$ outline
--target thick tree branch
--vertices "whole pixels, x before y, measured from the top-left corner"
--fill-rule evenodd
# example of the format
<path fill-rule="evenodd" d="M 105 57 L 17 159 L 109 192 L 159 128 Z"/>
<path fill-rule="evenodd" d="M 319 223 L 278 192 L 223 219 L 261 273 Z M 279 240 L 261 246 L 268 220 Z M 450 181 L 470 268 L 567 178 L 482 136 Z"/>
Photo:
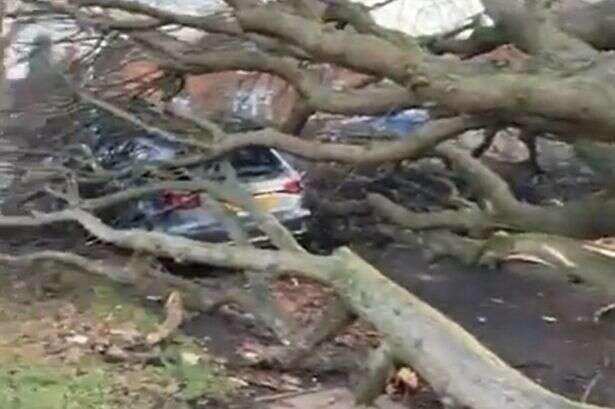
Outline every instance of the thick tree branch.
<path fill-rule="evenodd" d="M 143 168 L 142 172 L 155 168 L 172 168 L 196 165 L 225 155 L 237 149 L 253 146 L 263 146 L 277 149 L 312 161 L 331 161 L 352 164 L 374 164 L 418 158 L 439 143 L 456 136 L 466 131 L 487 125 L 489 121 L 479 120 L 469 117 L 454 117 L 456 118 L 441 119 L 432 121 L 411 132 L 409 135 L 398 141 L 365 145 L 350 145 L 334 143 L 324 143 L 304 140 L 273 129 L 267 129 L 234 134 L 226 134 L 222 139 L 208 147 L 207 153 L 202 155 L 193 155 L 181 158 L 168 162 L 154 163 Z M 135 175 L 132 165 L 121 169 L 96 172 L 92 174 L 79 174 L 81 183 L 97 183 L 124 176 Z"/>
<path fill-rule="evenodd" d="M 490 219 L 486 213 L 477 208 L 472 208 L 464 210 L 448 210 L 425 212 L 413 212 L 398 205 L 381 195 L 377 194 L 369 194 L 367 201 L 377 214 L 389 222 L 404 227 L 417 230 L 449 229 L 454 231 L 469 232 L 481 232 L 486 230 L 495 228 L 495 223 Z"/>
<path fill-rule="evenodd" d="M 521 202 L 515 198 L 506 182 L 498 175 L 469 153 L 450 146 L 439 146 L 434 150 L 437 154 L 445 157 L 453 167 L 470 185 L 477 195 L 486 205 L 482 208 L 471 208 L 464 210 L 421 213 L 411 212 L 379 195 L 370 195 L 368 201 L 378 211 L 379 215 L 389 221 L 411 229 L 437 229 L 448 228 L 454 230 L 482 234 L 491 230 L 506 229 L 514 231 L 537 232 L 579 238 L 598 238 L 612 235 L 615 231 L 615 221 L 609 215 L 615 215 L 615 200 L 611 197 L 595 196 L 568 202 L 561 206 L 539 206 Z"/>
<path fill-rule="evenodd" d="M 495 67 L 488 63 L 462 62 L 427 55 L 418 49 L 409 49 L 377 36 L 345 30 L 335 30 L 312 19 L 285 12 L 274 6 L 254 8 L 241 5 L 235 13 L 243 32 L 265 35 L 303 50 L 312 61 L 334 63 L 379 77 L 392 79 L 412 91 L 405 105 L 424 102 L 435 102 L 440 108 L 459 113 L 497 115 L 504 120 L 519 125 L 530 125 L 569 137 L 583 137 L 611 141 L 615 124 L 610 109 L 615 99 L 615 90 L 603 85 L 609 70 L 586 70 L 588 64 L 609 65 L 607 56 L 594 63 L 595 54 L 590 49 L 591 58 L 585 58 L 586 45 L 565 47 L 560 54 L 570 53 L 574 58 L 581 60 L 579 64 L 562 64 L 558 48 L 547 42 L 541 49 L 554 51 L 555 59 L 560 61 L 554 65 L 545 60 L 548 65 L 566 73 L 564 79 L 549 72 L 522 72 L 504 67 Z M 314 86 L 314 82 L 294 58 L 276 56 L 252 50 L 210 52 L 198 55 L 177 52 L 148 38 L 147 33 L 137 32 L 131 36 L 151 48 L 158 46 L 164 65 L 173 70 L 189 72 L 210 72 L 239 69 L 266 72 L 279 76 L 293 85 L 312 108 L 339 112 L 358 113 L 365 112 L 367 104 L 358 106 L 352 95 L 338 94 Z M 504 11 L 495 11 L 506 17 L 512 14 L 510 21 L 524 22 L 525 8 L 497 0 L 489 0 Z M 401 95 L 401 91 L 392 91 L 378 105 L 384 109 L 399 100 L 392 95 Z M 549 33 L 553 25 L 550 18 L 537 25 L 548 27 L 538 33 Z M 90 17 L 70 11 L 77 19 Z M 554 41 L 565 42 L 558 33 Z M 541 41 L 552 36 L 540 34 Z M 335 101 L 333 108 L 328 101 Z"/>
<path fill-rule="evenodd" d="M 418 48 L 413 52 L 394 45 L 388 41 L 371 35 L 353 33 L 346 31 L 328 31 L 325 25 L 297 16 L 279 11 L 273 8 L 260 7 L 241 9 L 236 11 L 237 18 L 244 30 L 271 35 L 284 39 L 304 49 L 312 55 L 315 61 L 336 63 L 359 71 L 383 77 L 388 77 L 402 82 L 408 75 L 408 70 L 412 70 L 421 62 L 422 56 Z"/>
<path fill-rule="evenodd" d="M 215 147 L 211 154 L 218 155 L 243 147 L 254 145 L 272 147 L 310 160 L 323 161 L 333 161 L 352 164 L 364 164 L 390 162 L 406 159 L 418 158 L 438 143 L 471 129 L 481 127 L 486 122 L 467 117 L 458 117 L 431 121 L 412 132 L 401 140 L 392 142 L 361 146 L 330 143 L 323 143 L 311 142 L 292 137 L 272 129 L 231 135 Z"/>
<path fill-rule="evenodd" d="M 354 28 L 358 33 L 365 34 L 370 34 L 388 41 L 403 48 L 407 48 L 411 51 L 417 51 L 417 46 L 416 41 L 411 37 L 401 31 L 385 28 L 377 24 L 371 16 L 369 8 L 359 3 L 345 0 L 327 0 L 327 7 L 324 11 L 322 18 L 325 21 L 335 21 L 342 24 L 348 24 Z"/>
<path fill-rule="evenodd" d="M 483 0 L 487 14 L 493 18 L 498 28 L 502 30 L 521 48 L 532 54 L 538 54 L 568 62 L 579 61 L 591 59 L 597 55 L 596 50 L 581 40 L 565 33 L 556 25 L 553 14 L 546 6 L 542 0 L 528 0 L 524 2 L 515 0 L 511 1 L 501 0 Z"/>
<path fill-rule="evenodd" d="M 611 0 L 604 0 L 597 2 L 583 2 L 576 7 L 570 7 L 555 11 L 558 26 L 563 30 L 568 33 L 582 39 L 598 49 L 606 50 L 615 48 L 615 1 Z"/>
<path fill-rule="evenodd" d="M 469 37 L 464 39 L 459 39 L 452 37 L 439 37 L 432 39 L 426 41 L 428 48 L 433 52 L 437 54 L 452 53 L 460 56 L 464 58 L 469 58 L 480 54 L 485 53 L 509 42 L 509 38 L 496 27 L 475 27 Z"/>

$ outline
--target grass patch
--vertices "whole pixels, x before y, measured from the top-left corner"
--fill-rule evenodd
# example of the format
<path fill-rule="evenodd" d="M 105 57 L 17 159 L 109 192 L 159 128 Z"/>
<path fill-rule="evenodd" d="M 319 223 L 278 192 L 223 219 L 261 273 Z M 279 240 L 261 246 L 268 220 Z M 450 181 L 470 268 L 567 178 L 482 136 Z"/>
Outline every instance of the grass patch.
<path fill-rule="evenodd" d="M 8 409 L 119 409 L 112 398 L 113 387 L 107 381 L 106 371 L 99 369 L 79 376 L 68 373 L 62 368 L 48 366 L 28 365 L 3 366 L 0 370 L 0 407 Z"/>
<path fill-rule="evenodd" d="M 226 399 L 231 393 L 233 389 L 222 369 L 213 362 L 201 355 L 199 349 L 189 338 L 180 336 L 176 338 L 176 344 L 168 345 L 161 356 L 161 360 L 163 365 L 160 371 L 164 375 L 172 377 L 178 382 L 179 390 L 177 395 L 181 400 L 192 401 L 201 397 L 205 396 L 221 400 Z"/>
<path fill-rule="evenodd" d="M 92 298 L 90 301 L 90 307 L 92 312 L 102 318 L 110 318 L 114 322 L 124 323 L 128 322 L 132 323 L 137 330 L 145 332 L 153 331 L 161 321 L 159 314 L 155 310 L 154 306 L 147 308 L 128 290 L 117 285 L 106 284 L 102 284 L 92 287 Z"/>
<path fill-rule="evenodd" d="M 152 409 L 160 407 L 160 403 L 172 400 L 194 401 L 201 398 L 223 400 L 232 394 L 233 388 L 221 366 L 208 357 L 191 338 L 177 334 L 162 344 L 161 364 L 148 366 L 109 363 L 86 345 L 68 345 L 64 339 L 72 334 L 82 334 L 95 341 L 99 326 L 125 330 L 135 329 L 144 334 L 156 329 L 163 319 L 162 308 L 152 303 L 147 303 L 130 288 L 87 276 L 80 280 L 78 275 L 69 281 L 70 286 L 59 286 L 50 296 L 43 299 L 34 296 L 28 286 L 20 282 L 18 275 L 12 283 L 7 276 L 0 280 L 0 409 Z M 100 334 L 106 337 L 104 328 Z"/>

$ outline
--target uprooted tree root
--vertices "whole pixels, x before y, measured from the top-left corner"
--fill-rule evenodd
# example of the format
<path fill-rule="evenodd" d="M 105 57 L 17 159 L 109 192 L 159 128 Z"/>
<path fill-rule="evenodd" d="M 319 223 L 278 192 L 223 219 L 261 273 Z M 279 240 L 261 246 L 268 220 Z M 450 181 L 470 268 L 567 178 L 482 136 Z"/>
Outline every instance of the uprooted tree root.
<path fill-rule="evenodd" d="M 347 308 L 359 317 L 373 324 L 383 337 L 383 347 L 376 352 L 383 357 L 371 361 L 380 362 L 377 366 L 387 366 L 386 362 L 411 366 L 426 380 L 446 403 L 479 409 L 506 408 L 591 408 L 596 406 L 575 402 L 546 390 L 506 364 L 461 327 L 427 304 L 391 281 L 348 249 L 342 248 L 327 257 L 283 250 L 275 251 L 197 242 L 188 239 L 168 236 L 160 233 L 136 230 L 118 231 L 106 226 L 94 217 L 80 210 L 67 210 L 53 220 L 73 221 L 80 224 L 90 233 L 104 241 L 126 249 L 181 261 L 207 264 L 221 267 L 245 269 L 266 274 L 291 274 L 313 279 L 331 287 Z M 46 253 L 45 257 L 76 265 L 88 271 L 107 274 L 108 270 L 100 264 L 84 264 L 85 259 L 63 253 Z M 205 302 L 197 289 L 194 305 L 203 308 L 227 301 L 219 298 Z M 33 255 L 23 258 L 3 258 L 12 262 L 29 261 L 40 256 Z M 29 220 L 29 224 L 44 224 L 50 221 L 42 216 Z M 362 400 L 369 401 L 374 393 L 363 393 Z M 194 295 L 186 295 L 186 305 L 190 305 Z M 133 271 L 132 275 L 124 275 L 124 279 L 136 279 Z M 11 218 L 4 218 L 3 225 L 11 224 Z M 12 219 L 13 224 L 23 222 L 23 218 Z M 379 391 L 377 387 L 371 386 L 365 390 Z M 373 373 L 380 374 L 387 371 L 377 370 Z M 375 376 L 371 381 L 379 384 Z"/>

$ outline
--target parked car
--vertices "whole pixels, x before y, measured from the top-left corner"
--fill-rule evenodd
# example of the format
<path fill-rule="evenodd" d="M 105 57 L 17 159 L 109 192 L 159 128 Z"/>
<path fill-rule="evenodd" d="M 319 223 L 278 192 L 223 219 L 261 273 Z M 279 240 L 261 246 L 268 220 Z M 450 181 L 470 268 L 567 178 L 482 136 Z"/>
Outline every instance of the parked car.
<path fill-rule="evenodd" d="M 402 138 L 408 136 L 411 132 L 429 121 L 430 117 L 427 111 L 420 109 L 409 109 L 378 116 L 358 116 L 336 120 L 329 120 L 323 129 L 319 130 L 319 134 L 324 136 L 324 139 L 335 141 L 340 141 L 359 138 L 369 139 L 376 138 Z"/>
<path fill-rule="evenodd" d="M 221 170 L 221 162 L 227 159 L 234 169 L 241 187 L 250 192 L 261 209 L 272 214 L 296 236 L 305 233 L 310 211 L 303 205 L 304 191 L 301 174 L 277 151 L 262 147 L 249 147 L 237 150 L 223 158 L 193 166 L 177 174 L 177 180 L 205 179 L 210 180 L 221 180 L 224 176 Z M 117 228 L 141 228 L 205 241 L 222 242 L 231 240 L 224 224 L 208 204 L 207 192 L 200 193 L 175 191 L 166 191 L 147 196 L 130 203 L 124 203 L 101 214 L 102 219 Z M 106 169 L 118 169 L 122 167 L 172 160 L 188 150 L 185 145 L 152 135 L 111 136 L 99 135 L 102 128 L 97 128 L 87 144 L 100 166 Z M 257 242 L 266 241 L 266 237 L 258 229 L 250 214 L 231 203 L 223 203 L 224 207 L 235 214 L 240 224 L 249 235 L 250 241 Z M 136 178 L 128 177 L 114 181 L 113 190 L 121 190 L 147 183 L 147 178 Z M 101 189 L 95 195 L 105 194 Z"/>

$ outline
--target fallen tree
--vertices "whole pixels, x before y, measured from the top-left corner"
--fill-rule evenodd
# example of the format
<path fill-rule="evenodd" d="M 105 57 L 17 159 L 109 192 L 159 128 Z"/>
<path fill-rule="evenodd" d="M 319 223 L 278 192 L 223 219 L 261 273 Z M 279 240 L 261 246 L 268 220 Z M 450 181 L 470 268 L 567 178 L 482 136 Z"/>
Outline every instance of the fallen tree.
<path fill-rule="evenodd" d="M 144 164 L 129 162 L 113 169 L 102 167 L 92 150 L 72 151 L 58 164 L 25 167 L 21 180 L 49 182 L 33 194 L 51 197 L 62 202 L 63 211 L 0 217 L 0 228 L 34 228 L 52 225 L 78 224 L 97 240 L 136 252 L 130 263 L 117 267 L 65 252 L 49 251 L 20 256 L 2 255 L 0 261 L 26 266 L 43 261 L 55 262 L 138 286 L 150 281 L 162 281 L 164 290 L 179 289 L 186 307 L 206 312 L 233 302 L 254 313 L 278 338 L 283 347 L 271 351 L 265 363 L 291 367 L 356 315 L 376 326 L 384 341 L 371 360 L 370 376 L 359 386 L 358 401 L 368 403 L 380 392 L 390 369 L 399 364 L 411 366 L 432 386 L 445 405 L 474 408 L 590 408 L 594 406 L 568 400 L 541 387 L 506 364 L 455 323 L 385 277 L 346 247 L 326 256 L 310 254 L 271 216 L 260 211 L 229 173 L 224 184 L 206 180 L 176 181 L 175 172 L 220 158 L 242 147 L 265 146 L 316 162 L 334 162 L 347 167 L 349 176 L 363 166 L 395 165 L 393 175 L 408 162 L 435 157 L 445 164 L 439 167 L 451 193 L 445 204 L 422 211 L 408 209 L 414 204 L 390 188 L 388 197 L 368 191 L 364 200 L 354 202 L 334 195 L 333 213 L 372 213 L 392 224 L 412 231 L 412 237 L 435 256 L 452 255 L 470 263 L 487 263 L 525 252 L 611 293 L 611 257 L 606 250 L 581 241 L 615 234 L 615 205 L 608 185 L 603 193 L 556 205 L 529 204 L 517 198 L 507 182 L 480 160 L 502 128 L 515 127 L 528 143 L 531 158 L 536 160 L 535 139 L 544 135 L 571 143 L 613 142 L 615 90 L 612 79 L 612 42 L 595 34 L 607 32 L 612 1 L 606 0 L 579 13 L 554 11 L 547 2 L 484 0 L 486 12 L 495 22 L 495 27 L 476 27 L 468 40 L 435 37 L 420 39 L 376 24 L 365 6 L 343 0 L 321 2 L 308 0 L 261 3 L 254 0 L 229 0 L 225 12 L 200 17 L 122 0 L 72 0 L 63 2 L 26 0 L 33 10 L 8 13 L 17 22 L 42 16 L 72 21 L 79 30 L 65 41 L 77 43 L 82 32 L 95 36 L 94 46 L 61 73 L 75 99 L 65 106 L 49 99 L 50 114 L 64 116 L 70 111 L 92 106 L 149 133 L 188 146 L 185 155 L 170 160 Z M 277 129 L 261 123 L 261 129 L 231 132 L 205 118 L 175 113 L 164 103 L 185 89 L 185 76 L 234 71 L 253 71 L 282 78 L 297 95 L 286 123 Z M 95 217 L 98 212 L 167 189 L 205 192 L 219 211 L 221 202 L 241 203 L 277 250 L 253 248 L 235 218 L 218 212 L 235 245 L 206 243 L 140 230 L 115 230 Z M 433 118 L 398 141 L 370 141 L 366 143 L 329 143 L 297 137 L 314 114 L 375 115 L 412 106 L 429 110 Z M 335 292 L 323 321 L 302 331 L 276 307 L 269 290 L 270 281 L 284 274 L 315 279 Z M 151 257 L 216 266 L 244 272 L 223 291 L 214 292 L 163 272 Z M 100 62 L 114 43 L 129 43 L 139 58 L 154 62 L 159 73 L 154 80 L 114 78 L 131 59 L 129 52 L 110 69 Z M 359 85 L 337 88 L 318 79 L 318 69 L 327 64 L 342 67 L 366 75 Z M 518 62 L 466 59 L 478 50 L 491 51 L 500 44 L 514 44 L 528 54 Z M 471 154 L 447 142 L 470 130 L 485 130 L 485 141 Z M 165 31 L 171 25 L 205 33 L 212 46 L 195 46 Z M 150 107 L 134 103 L 134 92 L 125 92 L 126 83 L 136 84 L 138 94 L 163 93 Z M 82 189 L 99 185 L 106 186 L 112 192 L 98 197 L 81 197 Z M 112 182 L 122 177 L 142 182 L 138 187 L 117 190 Z M 588 27 L 586 15 L 606 11 L 593 27 Z M 387 235 L 402 240 L 398 230 L 383 230 Z M 596 149 L 579 149 L 595 159 Z"/>
<path fill-rule="evenodd" d="M 546 390 L 507 365 L 459 326 L 434 309 L 392 282 L 348 249 L 340 249 L 330 256 L 317 256 L 292 252 L 241 248 L 218 244 L 209 244 L 165 235 L 160 233 L 135 230 L 119 231 L 110 228 L 91 215 L 80 210 L 67 210 L 59 217 L 52 219 L 43 217 L 33 218 L 29 225 L 61 221 L 77 222 L 89 232 L 105 242 L 135 251 L 187 262 L 193 262 L 236 269 L 246 269 L 272 274 L 292 274 L 317 280 L 331 287 L 349 309 L 365 320 L 374 324 L 381 334 L 388 349 L 388 359 L 411 366 L 427 380 L 445 403 L 475 408 L 530 408 L 538 406 L 548 408 L 591 408 L 595 406 L 573 402 Z M 5 261 L 30 261 L 37 258 L 45 258 L 76 265 L 89 271 L 102 272 L 102 267 L 84 267 L 82 258 L 65 254 L 44 253 L 24 258 L 3 257 Z M 3 225 L 20 225 L 24 220 L 4 217 Z"/>

